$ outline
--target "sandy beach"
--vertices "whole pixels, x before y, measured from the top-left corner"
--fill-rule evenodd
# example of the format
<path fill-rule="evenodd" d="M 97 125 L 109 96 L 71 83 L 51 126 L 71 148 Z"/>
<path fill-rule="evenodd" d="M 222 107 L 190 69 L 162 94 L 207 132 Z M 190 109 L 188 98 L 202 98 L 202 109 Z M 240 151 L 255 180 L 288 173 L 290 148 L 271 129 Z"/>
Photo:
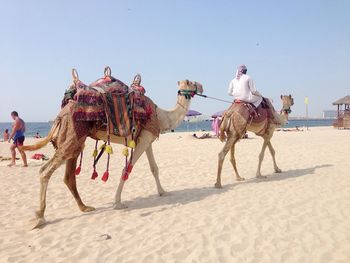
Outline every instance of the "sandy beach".
<path fill-rule="evenodd" d="M 350 262 L 350 131 L 334 129 L 330 127 L 317 127 L 301 132 L 276 132 L 272 140 L 276 153 L 277 162 L 283 173 L 274 175 L 271 156 L 267 150 L 261 171 L 268 179 L 256 179 L 255 175 L 262 139 L 249 132 L 249 139 L 241 140 L 236 146 L 236 158 L 240 175 L 247 179 L 243 182 L 235 182 L 228 154 L 225 161 L 222 176 L 223 189 L 214 189 L 217 166 L 217 155 L 223 145 L 217 138 L 199 140 L 192 137 L 190 133 L 165 133 L 153 144 L 154 154 L 160 170 L 160 180 L 168 195 L 161 197 L 157 195 L 156 186 L 145 155 L 140 158 L 124 188 L 122 199 L 129 208 L 122 210 L 113 210 L 114 196 L 124 162 L 121 152 L 123 147 L 115 144 L 111 163 L 110 178 L 105 184 L 101 179 L 106 164 L 104 156 L 98 166 L 99 178 L 91 180 L 94 140 L 87 139 L 82 170 L 77 179 L 79 191 L 84 202 L 97 210 L 89 213 L 80 212 L 71 194 L 63 182 L 64 165 L 60 167 L 54 174 L 49 184 L 45 217 L 49 224 L 41 229 L 29 230 L 39 200 L 39 179 L 38 174 L 42 161 L 29 160 L 29 168 L 21 167 L 21 161 L 17 161 L 17 167 L 6 167 L 9 161 L 0 161 L 0 262 L 197 262 L 346 262 Z M 10 156 L 9 144 L 1 142 L 0 147 L 0 156 Z M 52 157 L 54 150 L 50 144 L 38 151 Z M 33 143 L 37 139 L 27 139 L 26 144 Z M 35 153 L 27 153 L 28 157 Z"/>

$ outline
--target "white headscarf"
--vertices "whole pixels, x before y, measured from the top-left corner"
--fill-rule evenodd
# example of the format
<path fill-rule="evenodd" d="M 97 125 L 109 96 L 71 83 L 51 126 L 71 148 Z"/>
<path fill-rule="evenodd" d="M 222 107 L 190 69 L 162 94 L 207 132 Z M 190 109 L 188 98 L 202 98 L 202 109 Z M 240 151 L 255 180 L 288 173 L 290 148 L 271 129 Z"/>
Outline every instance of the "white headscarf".
<path fill-rule="evenodd" d="M 247 67 L 245 65 L 242 65 L 238 66 L 236 73 L 236 79 L 239 80 L 243 73 L 243 71 L 247 70 Z"/>

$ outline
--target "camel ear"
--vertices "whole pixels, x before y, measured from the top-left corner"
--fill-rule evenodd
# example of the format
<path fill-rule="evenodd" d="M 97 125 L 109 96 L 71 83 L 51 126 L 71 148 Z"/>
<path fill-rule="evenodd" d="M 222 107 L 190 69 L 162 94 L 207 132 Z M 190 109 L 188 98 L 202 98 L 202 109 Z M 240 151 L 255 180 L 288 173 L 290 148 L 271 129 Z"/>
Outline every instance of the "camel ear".
<path fill-rule="evenodd" d="M 179 87 L 180 84 L 180 81 L 177 82 Z"/>
<path fill-rule="evenodd" d="M 291 94 L 289 94 L 289 97 L 292 98 Z"/>
<path fill-rule="evenodd" d="M 283 97 L 281 94 L 280 96 L 281 100 Z"/>

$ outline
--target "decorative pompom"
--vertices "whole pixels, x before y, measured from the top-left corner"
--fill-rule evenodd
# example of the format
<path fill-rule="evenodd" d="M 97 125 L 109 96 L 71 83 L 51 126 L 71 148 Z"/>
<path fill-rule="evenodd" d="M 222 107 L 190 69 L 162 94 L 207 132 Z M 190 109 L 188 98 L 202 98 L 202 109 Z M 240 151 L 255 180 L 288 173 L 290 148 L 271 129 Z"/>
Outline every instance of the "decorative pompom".
<path fill-rule="evenodd" d="M 122 175 L 122 180 L 124 181 L 128 180 L 129 174 L 127 171 L 124 171 Z"/>
<path fill-rule="evenodd" d="M 129 155 L 129 151 L 127 147 L 125 147 L 122 152 L 123 155 L 127 157 Z"/>
<path fill-rule="evenodd" d="M 81 166 L 77 167 L 75 171 L 75 175 L 79 175 L 81 171 L 81 167 L 79 167 Z"/>
<path fill-rule="evenodd" d="M 101 177 L 102 181 L 106 182 L 107 181 L 109 176 L 109 172 L 107 171 L 106 170 L 102 177 L 102 179 Z"/>
<path fill-rule="evenodd" d="M 91 179 L 93 179 L 93 180 L 97 178 L 98 176 L 98 174 L 96 170 L 94 170 L 92 174 Z"/>
<path fill-rule="evenodd" d="M 96 148 L 93 152 L 92 156 L 94 157 L 98 157 L 97 156 L 98 153 Z"/>
<path fill-rule="evenodd" d="M 130 164 L 126 167 L 127 168 L 123 170 L 123 173 L 121 178 L 125 181 L 128 180 L 129 175 L 131 172 L 133 168 L 133 166 L 134 165 Z"/>
<path fill-rule="evenodd" d="M 131 148 L 135 149 L 136 145 L 135 141 L 134 140 L 130 140 L 132 141 L 129 141 L 128 146 Z"/>
<path fill-rule="evenodd" d="M 108 154 L 113 154 L 113 150 L 111 146 L 109 145 L 107 145 L 105 149 L 105 152 Z"/>

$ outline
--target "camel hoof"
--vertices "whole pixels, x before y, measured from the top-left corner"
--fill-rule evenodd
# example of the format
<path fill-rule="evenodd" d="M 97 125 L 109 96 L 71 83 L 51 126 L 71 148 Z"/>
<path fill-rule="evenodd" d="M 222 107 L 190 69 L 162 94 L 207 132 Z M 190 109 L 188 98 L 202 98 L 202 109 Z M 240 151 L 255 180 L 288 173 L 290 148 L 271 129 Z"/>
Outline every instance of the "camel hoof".
<path fill-rule="evenodd" d="M 90 206 L 86 206 L 80 209 L 82 212 L 90 212 L 95 210 L 95 208 Z"/>
<path fill-rule="evenodd" d="M 215 188 L 219 189 L 223 188 L 222 187 L 221 183 L 215 183 Z"/>
<path fill-rule="evenodd" d="M 159 192 L 159 196 L 163 196 L 163 197 L 168 195 L 169 194 L 165 191 L 163 190 Z"/>
<path fill-rule="evenodd" d="M 275 173 L 282 173 L 282 170 L 278 168 L 276 170 L 275 168 Z"/>
<path fill-rule="evenodd" d="M 244 181 L 246 179 L 242 177 L 240 177 L 235 179 L 238 181 Z"/>
<path fill-rule="evenodd" d="M 266 179 L 267 177 L 268 176 L 257 175 L 256 177 L 259 179 Z"/>
<path fill-rule="evenodd" d="M 116 203 L 113 208 L 117 210 L 119 210 L 127 208 L 128 207 L 124 204 L 120 203 Z"/>
<path fill-rule="evenodd" d="M 46 220 L 43 218 L 37 218 L 33 220 L 34 222 L 32 226 L 31 225 L 31 230 L 33 230 L 41 227 L 45 225 L 46 224 Z"/>

